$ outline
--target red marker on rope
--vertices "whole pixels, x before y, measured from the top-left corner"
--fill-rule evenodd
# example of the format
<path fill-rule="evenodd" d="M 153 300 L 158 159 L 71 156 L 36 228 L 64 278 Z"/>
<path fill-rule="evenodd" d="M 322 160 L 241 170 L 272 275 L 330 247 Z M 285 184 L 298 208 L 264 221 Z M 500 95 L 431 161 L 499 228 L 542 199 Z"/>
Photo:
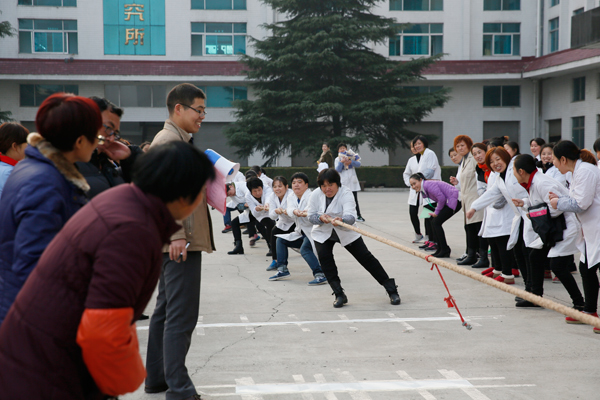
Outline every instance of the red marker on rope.
<path fill-rule="evenodd" d="M 445 287 L 447 291 L 449 296 L 443 299 L 447 304 L 448 308 L 454 307 L 459 315 L 463 326 L 465 326 L 467 330 L 471 330 L 472 326 L 465 321 L 460 311 L 457 306 L 456 301 L 450 293 L 446 283 L 437 264 L 433 263 L 431 269 L 436 268 Z M 432 256 L 428 256 L 424 259 L 428 262 L 430 262 L 428 258 Z"/>

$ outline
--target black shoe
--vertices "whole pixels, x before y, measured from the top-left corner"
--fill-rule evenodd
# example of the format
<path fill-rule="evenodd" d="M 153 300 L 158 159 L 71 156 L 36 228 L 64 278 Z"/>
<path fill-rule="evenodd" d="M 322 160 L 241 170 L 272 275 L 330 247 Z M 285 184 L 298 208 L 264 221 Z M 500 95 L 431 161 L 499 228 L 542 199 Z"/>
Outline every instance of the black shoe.
<path fill-rule="evenodd" d="M 468 256 L 466 253 L 464 254 L 459 258 L 456 259 L 457 263 L 458 262 L 462 261 L 468 257 Z"/>
<path fill-rule="evenodd" d="M 145 392 L 151 394 L 155 393 L 159 393 L 167 391 L 169 388 L 167 384 L 163 384 L 165 385 L 160 385 L 152 387 L 148 386 L 145 386 L 144 389 Z"/>
<path fill-rule="evenodd" d="M 515 302 L 523 301 L 524 299 L 518 296 L 516 296 L 514 300 L 515 300 Z"/>
<path fill-rule="evenodd" d="M 266 255 L 266 257 L 271 257 L 272 255 L 272 251 L 271 253 L 270 249 Z"/>
<path fill-rule="evenodd" d="M 425 248 L 429 247 L 430 242 L 428 241 L 427 240 L 424 244 L 419 246 L 419 249 L 427 249 Z"/>
<path fill-rule="evenodd" d="M 536 307 L 540 308 L 541 306 L 526 300 L 521 300 L 516 302 L 516 307 Z"/>
<path fill-rule="evenodd" d="M 242 241 L 240 240 L 235 242 L 235 248 L 231 251 L 226 254 L 232 255 L 239 254 L 244 254 L 244 250 L 242 245 Z"/>
<path fill-rule="evenodd" d="M 401 302 L 400 296 L 399 296 L 397 288 L 398 287 L 395 283 L 395 279 L 391 278 L 386 281 L 383 285 L 390 299 L 390 303 L 393 305 L 399 305 Z"/>
<path fill-rule="evenodd" d="M 450 257 L 451 251 L 451 250 L 452 249 L 448 248 L 443 250 L 442 249 L 438 249 L 435 253 L 432 254 L 433 257 L 440 258 L 446 258 Z"/>
<path fill-rule="evenodd" d="M 247 229 L 243 231 L 242 234 L 249 234 L 249 233 L 248 229 Z"/>
<path fill-rule="evenodd" d="M 483 257 L 480 257 L 478 261 L 473 266 L 472 264 L 471 268 L 489 268 L 490 264 L 489 260 L 487 256 Z"/>
<path fill-rule="evenodd" d="M 150 318 L 148 315 L 142 314 L 141 315 L 138 320 L 138 321 L 147 320 Z"/>
<path fill-rule="evenodd" d="M 471 255 L 459 262 L 457 262 L 457 265 L 471 265 L 476 264 L 477 260 L 476 256 L 472 255 Z"/>
<path fill-rule="evenodd" d="M 342 294 L 337 294 L 333 293 L 336 297 L 333 303 L 334 308 L 339 308 L 343 307 L 343 305 L 348 303 L 348 300 L 346 295 L 342 292 L 340 293 Z"/>

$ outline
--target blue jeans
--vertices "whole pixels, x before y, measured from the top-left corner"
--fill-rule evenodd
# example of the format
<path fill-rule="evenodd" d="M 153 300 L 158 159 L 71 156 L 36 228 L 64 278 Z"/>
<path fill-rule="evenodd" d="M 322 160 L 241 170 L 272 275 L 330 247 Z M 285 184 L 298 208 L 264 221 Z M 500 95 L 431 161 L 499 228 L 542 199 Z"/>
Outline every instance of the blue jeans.
<path fill-rule="evenodd" d="M 223 217 L 225 226 L 231 225 L 231 211 L 235 211 L 238 209 L 234 208 L 227 207 L 226 210 L 226 212 Z"/>
<path fill-rule="evenodd" d="M 277 261 L 278 269 L 282 271 L 287 270 L 288 258 L 288 247 L 296 248 L 300 248 L 300 253 L 311 269 L 314 277 L 318 273 L 322 273 L 322 271 L 317 257 L 314 253 L 309 239 L 304 234 L 303 237 L 293 241 L 289 241 L 281 238 L 277 238 L 276 249 L 277 247 Z"/>

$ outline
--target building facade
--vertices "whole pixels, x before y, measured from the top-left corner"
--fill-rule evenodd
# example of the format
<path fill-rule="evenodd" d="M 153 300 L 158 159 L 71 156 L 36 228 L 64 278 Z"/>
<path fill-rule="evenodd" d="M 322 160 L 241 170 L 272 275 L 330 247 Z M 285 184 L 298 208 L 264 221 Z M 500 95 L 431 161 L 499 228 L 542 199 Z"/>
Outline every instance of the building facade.
<path fill-rule="evenodd" d="M 182 82 L 191 82 L 206 90 L 208 97 L 208 113 L 201 131 L 201 144 L 245 165 L 260 164 L 263 157 L 258 153 L 240 161 L 222 133 L 225 126 L 235 120 L 231 100 L 252 98 L 239 59 L 239 53 L 254 55 L 251 38 L 263 38 L 269 33 L 261 26 L 284 18 L 258 0 L 100 0 L 9 0 L 2 3 L 1 18 L 10 22 L 18 34 L 0 41 L 0 111 L 11 111 L 14 118 L 33 130 L 36 108 L 51 92 L 62 91 L 106 97 L 125 109 L 121 130 L 124 137 L 135 143 L 150 140 L 161 128 L 167 116 L 164 97 L 172 87 Z M 451 99 L 443 108 L 435 109 L 425 120 L 409 129 L 439 137 L 432 146 L 444 164 L 450 164 L 447 152 L 457 134 L 467 134 L 476 141 L 506 134 L 526 151 L 532 138 L 541 136 L 547 140 L 569 139 L 589 149 L 600 133 L 600 28 L 600 0 L 383 0 L 373 12 L 411 25 L 374 50 L 393 59 L 402 60 L 442 53 L 444 58 L 424 72 L 426 80 L 414 90 L 431 91 L 443 86 L 452 88 Z M 409 155 L 405 150 L 372 152 L 366 147 L 359 149 L 364 165 L 404 165 Z M 278 165 L 312 164 L 311 158 L 280 157 Z"/>

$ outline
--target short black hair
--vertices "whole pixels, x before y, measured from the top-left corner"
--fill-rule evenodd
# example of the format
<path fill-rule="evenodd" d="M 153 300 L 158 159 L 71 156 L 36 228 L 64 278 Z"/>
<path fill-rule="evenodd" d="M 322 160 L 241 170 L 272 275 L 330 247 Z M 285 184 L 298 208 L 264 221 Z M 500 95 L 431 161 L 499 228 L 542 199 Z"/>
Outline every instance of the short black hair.
<path fill-rule="evenodd" d="M 121 118 L 124 112 L 125 111 L 121 108 L 117 106 L 109 100 L 105 98 L 101 98 L 97 96 L 88 97 L 95 102 L 98 106 L 100 108 L 100 112 L 107 110 Z"/>
<path fill-rule="evenodd" d="M 535 141 L 538 146 L 541 146 L 545 144 L 547 142 L 542 138 L 538 138 L 531 139 L 529 143 L 531 146 L 531 143 Z"/>
<path fill-rule="evenodd" d="M 9 151 L 14 143 L 21 145 L 27 142 L 27 137 L 29 134 L 29 130 L 20 124 L 15 122 L 6 122 L 0 125 L 0 153 L 4 154 Z"/>
<path fill-rule="evenodd" d="M 338 152 L 340 147 L 344 147 L 348 148 L 348 147 L 346 143 L 339 143 L 337 146 Z"/>
<path fill-rule="evenodd" d="M 299 179 L 303 180 L 306 184 L 309 184 L 309 179 L 307 175 L 305 173 L 301 172 L 295 172 L 291 177 L 291 179 L 292 183 L 294 179 Z"/>
<path fill-rule="evenodd" d="M 417 141 L 421 141 L 426 149 L 429 145 L 428 140 L 424 135 L 419 135 L 412 139 L 411 143 L 414 147 L 414 145 L 416 142 Z"/>
<path fill-rule="evenodd" d="M 507 145 L 514 150 L 516 155 L 519 155 L 520 153 L 519 145 L 517 142 L 511 141 L 509 141 L 504 144 Z"/>
<path fill-rule="evenodd" d="M 554 146 L 553 151 L 554 156 L 558 159 L 565 157 L 566 159 L 574 161 L 580 159 L 581 151 L 575 143 L 571 141 L 565 140 L 561 140 Z"/>
<path fill-rule="evenodd" d="M 340 187 L 342 186 L 341 182 L 340 175 L 334 168 L 328 168 L 330 169 L 325 169 L 320 172 L 318 176 L 317 181 L 319 187 L 323 185 L 325 181 L 329 182 L 331 185 L 331 183 L 335 183 Z"/>
<path fill-rule="evenodd" d="M 259 188 L 257 187 L 263 188 L 263 182 L 257 177 L 253 177 L 249 179 L 248 179 L 246 183 L 246 185 L 249 191 L 251 191 L 254 189 Z"/>
<path fill-rule="evenodd" d="M 281 182 L 284 186 L 288 186 L 288 182 L 286 178 L 282 176 L 277 176 L 273 178 L 273 184 L 276 180 L 277 181 Z"/>
<path fill-rule="evenodd" d="M 514 166 L 517 170 L 522 169 L 529 174 L 530 174 L 537 169 L 536 160 L 532 155 L 526 154 L 521 154 L 516 157 L 514 162 Z"/>
<path fill-rule="evenodd" d="M 419 173 L 412 174 L 409 179 L 414 179 L 419 181 L 426 180 L 425 176 L 422 173 L 418 172 Z"/>
<path fill-rule="evenodd" d="M 258 176 L 258 173 L 262 173 L 262 169 L 259 165 L 255 165 L 251 167 L 251 170 L 255 172 Z"/>
<path fill-rule="evenodd" d="M 194 202 L 204 186 L 206 182 L 215 178 L 215 171 L 213 165 L 205 154 L 192 145 L 181 141 L 173 141 L 153 147 L 146 153 L 139 156 L 134 165 L 132 177 L 133 183 L 146 193 L 159 197 L 163 202 L 168 203 L 181 198 L 187 199 L 190 203 Z"/>
<path fill-rule="evenodd" d="M 448 156 L 450 156 L 452 152 L 458 153 L 457 152 L 454 147 L 451 147 L 448 151 Z"/>
<path fill-rule="evenodd" d="M 257 173 L 254 170 L 250 169 L 245 174 L 245 176 L 246 180 L 247 180 L 254 177 L 258 177 Z"/>
<path fill-rule="evenodd" d="M 167 107 L 170 115 L 172 114 L 177 104 L 181 104 L 191 106 L 197 98 L 206 99 L 206 96 L 204 92 L 193 84 L 183 83 L 176 86 L 168 93 L 167 98 Z"/>
<path fill-rule="evenodd" d="M 593 145 L 593 149 L 594 151 L 599 152 L 600 150 L 600 138 L 596 140 Z"/>

